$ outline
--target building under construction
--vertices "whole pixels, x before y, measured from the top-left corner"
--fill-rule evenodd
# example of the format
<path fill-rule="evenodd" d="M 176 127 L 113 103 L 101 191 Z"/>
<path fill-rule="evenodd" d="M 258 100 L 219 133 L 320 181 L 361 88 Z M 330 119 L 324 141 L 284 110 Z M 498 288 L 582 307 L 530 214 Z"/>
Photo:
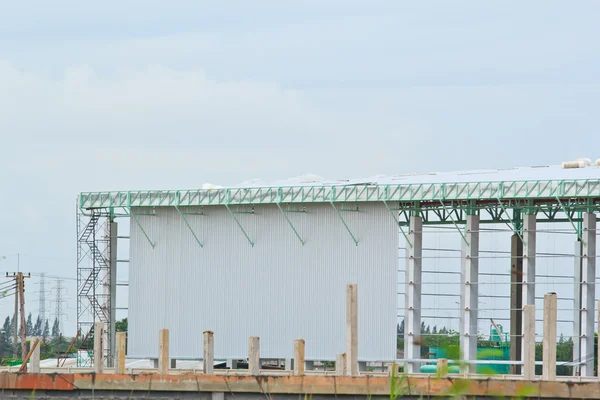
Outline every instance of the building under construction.
<path fill-rule="evenodd" d="M 297 337 L 306 339 L 306 360 L 332 360 L 344 350 L 345 284 L 356 283 L 359 288 L 359 361 L 402 361 L 410 372 L 417 372 L 425 362 L 421 350 L 422 325 L 443 325 L 457 332 L 466 364 L 477 364 L 477 339 L 493 323 L 499 336 L 503 325 L 510 345 L 510 365 L 517 374 L 522 361 L 523 305 L 535 305 L 541 321 L 541 299 L 547 290 L 558 293 L 559 332 L 573 339 L 574 351 L 571 363 L 575 374 L 593 376 L 596 284 L 596 222 L 600 204 L 600 168 L 583 159 L 566 165 L 413 175 L 399 175 L 337 181 L 298 179 L 271 185 L 246 184 L 241 187 L 80 193 L 78 205 L 78 324 L 82 337 L 90 337 L 94 321 L 105 321 L 108 361 L 113 358 L 117 287 L 117 244 L 128 247 L 129 286 L 128 291 L 128 358 L 158 358 L 158 329 L 170 329 L 172 359 L 202 359 L 202 331 L 209 330 L 216 332 L 215 357 L 221 359 L 245 359 L 249 335 L 261 337 L 261 357 L 288 360 L 294 355 L 290 345 Z M 403 322 L 404 352 L 396 353 L 398 325 Z M 117 231 L 118 218 L 126 218 L 128 236 L 120 237 Z"/>

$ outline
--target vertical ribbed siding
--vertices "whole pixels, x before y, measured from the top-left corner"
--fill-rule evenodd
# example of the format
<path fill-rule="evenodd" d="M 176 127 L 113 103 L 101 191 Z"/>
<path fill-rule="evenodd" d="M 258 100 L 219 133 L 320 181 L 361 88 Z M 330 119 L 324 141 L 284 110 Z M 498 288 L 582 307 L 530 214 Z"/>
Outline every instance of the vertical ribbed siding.
<path fill-rule="evenodd" d="M 185 215 L 205 248 L 200 248 L 174 208 L 156 208 L 156 215 L 138 215 L 137 218 L 155 245 L 151 247 L 135 222 L 131 221 L 129 320 L 128 354 L 133 357 L 157 357 L 158 329 L 170 328 L 172 358 L 198 358 L 202 356 L 202 331 L 215 331 L 215 358 L 245 358 L 247 354 L 247 337 L 261 336 L 261 356 L 267 358 L 293 357 L 293 339 L 306 339 L 306 359 L 335 359 L 336 354 L 345 351 L 345 285 L 350 282 L 359 284 L 359 359 L 364 360 L 390 360 L 396 357 L 396 327 L 398 232 L 395 222 L 382 204 L 359 204 L 360 212 L 341 211 L 342 216 L 359 242 L 357 247 L 330 204 L 306 204 L 306 213 L 287 213 L 305 243 L 303 247 L 276 205 L 255 206 L 255 214 L 235 214 L 256 246 L 252 247 L 224 207 L 204 207 L 204 215 Z"/>

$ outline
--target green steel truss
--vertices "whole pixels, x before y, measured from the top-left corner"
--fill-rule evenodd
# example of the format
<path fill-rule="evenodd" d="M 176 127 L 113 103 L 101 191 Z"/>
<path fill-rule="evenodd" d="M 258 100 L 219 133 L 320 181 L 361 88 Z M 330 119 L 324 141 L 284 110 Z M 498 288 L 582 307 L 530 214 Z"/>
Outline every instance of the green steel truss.
<path fill-rule="evenodd" d="M 582 213 L 600 211 L 600 179 L 599 180 L 492 182 L 392 185 L 305 186 L 292 187 L 236 188 L 209 190 L 104 192 L 80 193 L 79 198 L 80 210 L 101 209 L 124 209 L 126 213 L 133 207 L 187 207 L 221 205 L 226 207 L 265 204 L 284 205 L 288 208 L 294 205 L 313 203 L 343 203 L 382 202 L 393 216 L 398 215 L 396 221 L 401 228 L 409 225 L 410 215 L 422 216 L 424 225 L 435 225 L 452 224 L 456 226 L 465 224 L 467 215 L 479 215 L 481 223 L 504 223 L 518 233 L 522 230 L 522 214 L 537 214 L 537 222 L 569 222 L 580 237 Z"/>
<path fill-rule="evenodd" d="M 600 198 L 600 179 L 587 180 L 569 180 L 486 182 L 394 185 L 301 186 L 293 187 L 231 188 L 204 190 L 137 191 L 98 192 L 80 193 L 79 198 L 80 209 L 131 207 L 182 206 L 237 205 L 249 204 L 254 205 L 263 204 L 354 202 L 431 202 L 496 200 L 496 201 L 519 200 L 586 198 Z"/>

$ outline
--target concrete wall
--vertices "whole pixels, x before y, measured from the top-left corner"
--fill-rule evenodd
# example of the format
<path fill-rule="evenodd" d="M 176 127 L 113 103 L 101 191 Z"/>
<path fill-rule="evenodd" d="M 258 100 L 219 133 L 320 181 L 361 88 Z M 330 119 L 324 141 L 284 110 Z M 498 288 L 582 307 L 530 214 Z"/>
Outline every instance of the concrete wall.
<path fill-rule="evenodd" d="M 345 291 L 347 283 L 357 283 L 359 287 L 359 360 L 390 360 L 396 357 L 398 234 L 397 225 L 382 203 L 358 204 L 359 211 L 339 211 L 359 243 L 355 243 L 330 204 L 307 204 L 305 212 L 286 213 L 305 244 L 301 243 L 276 205 L 255 206 L 254 213 L 235 214 L 255 245 L 251 245 L 224 206 L 204 207 L 202 215 L 190 215 L 201 212 L 200 208 L 181 209 L 204 248 L 200 247 L 175 208 L 156 208 L 153 215 L 147 215 L 152 209 L 131 209 L 155 246 L 151 246 L 132 217 L 131 228 L 128 357 L 157 357 L 159 328 L 170 328 L 171 357 L 180 358 L 202 357 L 202 331 L 215 331 L 215 358 L 247 358 L 248 336 L 261 337 L 261 358 L 293 358 L 293 340 L 299 338 L 306 339 L 306 359 L 335 359 L 335 354 L 345 352 Z M 250 211 L 249 207 L 233 207 L 231 211 Z M 353 205 L 344 205 L 344 209 L 357 208 Z"/>

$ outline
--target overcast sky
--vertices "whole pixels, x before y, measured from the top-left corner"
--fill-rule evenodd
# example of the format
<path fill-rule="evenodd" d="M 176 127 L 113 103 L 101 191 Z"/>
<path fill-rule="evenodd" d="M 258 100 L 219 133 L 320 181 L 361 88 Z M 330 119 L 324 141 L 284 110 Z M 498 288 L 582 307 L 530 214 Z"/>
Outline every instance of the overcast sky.
<path fill-rule="evenodd" d="M 0 262 L 0 273 L 16 269 L 16 254 L 21 252 L 21 271 L 75 278 L 75 198 L 83 190 L 198 188 L 202 183 L 235 184 L 254 178 L 271 181 L 310 172 L 330 179 L 381 174 L 557 164 L 566 159 L 600 157 L 599 105 L 600 87 L 600 2 L 592 1 L 471 1 L 260 1 L 228 3 L 217 1 L 121 1 L 87 2 L 62 0 L 21 2 L 0 0 L 0 185 L 0 255 L 9 256 Z M 68 284 L 68 328 L 75 331 L 75 287 L 72 279 Z M 34 276 L 28 284 L 27 308 L 37 314 L 37 281 Z M 13 309 L 10 299 L 1 299 L 0 316 Z"/>

